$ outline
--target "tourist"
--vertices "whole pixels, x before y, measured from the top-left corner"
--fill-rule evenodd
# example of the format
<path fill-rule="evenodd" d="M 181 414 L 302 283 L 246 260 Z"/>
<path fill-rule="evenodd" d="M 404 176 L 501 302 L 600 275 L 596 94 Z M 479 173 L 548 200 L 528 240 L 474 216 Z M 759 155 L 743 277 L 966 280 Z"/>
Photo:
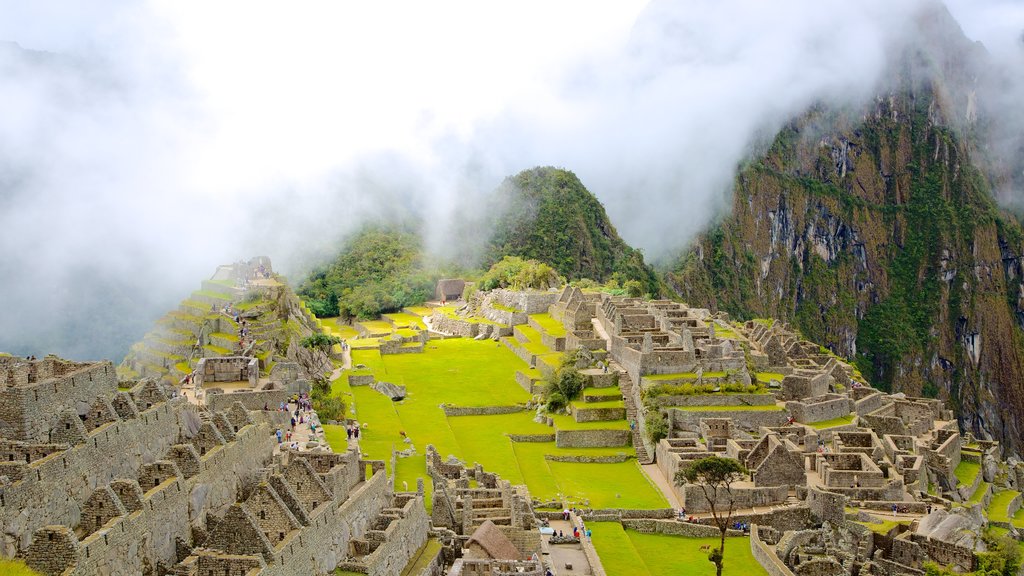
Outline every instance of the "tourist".
<path fill-rule="evenodd" d="M 282 443 L 283 435 L 283 433 L 281 429 L 276 429 L 276 434 L 277 440 L 279 444 Z"/>
<path fill-rule="evenodd" d="M 563 509 L 563 519 L 564 521 L 568 521 L 570 517 L 570 511 L 567 509 Z"/>
<path fill-rule="evenodd" d="M 350 426 L 346 426 L 347 437 L 349 441 L 350 440 L 352 439 L 353 431 L 351 427 Z"/>
<path fill-rule="evenodd" d="M 267 402 L 265 402 L 263 409 L 265 411 L 269 411 L 269 403 Z"/>
<path fill-rule="evenodd" d="M 585 535 L 588 540 L 591 538 L 592 532 L 589 528 L 585 530 Z"/>
<path fill-rule="evenodd" d="M 294 430 L 296 423 L 296 421 L 294 417 L 293 416 L 290 420 L 290 425 L 293 430 Z"/>
<path fill-rule="evenodd" d="M 355 427 L 353 432 L 354 438 L 358 441 L 360 434 L 360 429 L 358 423 Z"/>

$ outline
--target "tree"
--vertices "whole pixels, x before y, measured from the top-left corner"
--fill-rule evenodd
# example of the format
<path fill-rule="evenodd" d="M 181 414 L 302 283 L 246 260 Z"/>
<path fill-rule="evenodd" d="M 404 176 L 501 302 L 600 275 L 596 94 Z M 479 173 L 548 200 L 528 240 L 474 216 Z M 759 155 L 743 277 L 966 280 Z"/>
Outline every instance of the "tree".
<path fill-rule="evenodd" d="M 300 340 L 301 350 L 297 351 L 297 360 L 313 384 L 313 390 L 322 393 L 329 392 L 330 383 L 327 375 L 330 373 L 331 365 L 329 358 L 332 347 L 341 342 L 341 338 L 323 333 L 317 333 Z"/>
<path fill-rule="evenodd" d="M 712 456 L 691 462 L 687 467 L 677 472 L 675 476 L 675 484 L 695 483 L 700 487 L 709 504 L 714 521 L 720 531 L 720 548 L 709 553 L 709 560 L 715 564 L 717 576 L 721 576 L 724 563 L 724 550 L 725 538 L 734 509 L 734 497 L 732 485 L 745 477 L 748 471 L 740 462 L 734 459 Z M 727 510 L 720 509 L 723 504 L 727 505 Z"/>

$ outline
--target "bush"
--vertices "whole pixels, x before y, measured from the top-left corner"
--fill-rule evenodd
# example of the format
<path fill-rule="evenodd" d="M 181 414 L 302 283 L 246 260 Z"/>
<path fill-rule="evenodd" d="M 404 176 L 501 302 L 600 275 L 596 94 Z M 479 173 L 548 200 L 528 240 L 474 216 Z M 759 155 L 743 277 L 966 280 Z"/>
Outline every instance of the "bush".
<path fill-rule="evenodd" d="M 526 260 L 513 256 L 507 256 L 493 265 L 480 279 L 480 289 L 487 291 L 497 288 L 530 289 L 546 289 L 559 286 L 563 283 L 556 271 L 547 264 L 534 260 Z"/>
<path fill-rule="evenodd" d="M 556 412 L 564 409 L 568 402 L 564 395 L 558 391 L 548 391 L 545 407 L 548 412 Z"/>
<path fill-rule="evenodd" d="M 667 437 L 669 432 L 667 420 L 660 416 L 660 412 L 655 412 L 653 416 L 648 418 L 646 422 L 646 433 L 648 438 L 654 443 L 655 443 Z"/>
<path fill-rule="evenodd" d="M 316 395 L 311 397 L 313 407 L 321 421 L 333 420 L 340 421 L 345 419 L 345 403 L 341 398 L 334 396 L 325 396 Z"/>
<path fill-rule="evenodd" d="M 556 372 L 552 385 L 569 401 L 577 399 L 585 384 L 585 377 L 573 366 L 564 366 Z"/>

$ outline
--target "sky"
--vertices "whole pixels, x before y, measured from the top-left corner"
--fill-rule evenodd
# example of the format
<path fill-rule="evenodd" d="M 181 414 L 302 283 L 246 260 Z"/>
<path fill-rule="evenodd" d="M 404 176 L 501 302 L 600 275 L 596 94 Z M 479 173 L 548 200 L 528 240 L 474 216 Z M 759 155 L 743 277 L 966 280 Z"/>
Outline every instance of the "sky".
<path fill-rule="evenodd" d="M 98 1 L 0 0 L 0 43 L 0 71 L 0 304 L 0 351 L 119 359 L 126 347 L 221 264 L 264 253 L 293 278 L 325 256 L 359 223 L 400 213 L 423 219 L 430 245 L 440 251 L 451 242 L 445 228 L 453 213 L 496 187 L 504 177 L 538 164 L 569 168 L 603 202 L 622 236 L 657 261 L 677 253 L 727 208 L 735 167 L 785 122 L 818 101 L 855 106 L 877 90 L 889 51 L 905 37 L 908 24 L 924 0 L 848 2 L 809 0 L 765 3 L 753 0 L 494 2 L 193 1 L 189 0 Z M 1024 18 L 1020 4 L 1003 0 L 952 0 L 949 7 L 970 38 L 983 41 L 1000 65 L 1019 66 Z"/>

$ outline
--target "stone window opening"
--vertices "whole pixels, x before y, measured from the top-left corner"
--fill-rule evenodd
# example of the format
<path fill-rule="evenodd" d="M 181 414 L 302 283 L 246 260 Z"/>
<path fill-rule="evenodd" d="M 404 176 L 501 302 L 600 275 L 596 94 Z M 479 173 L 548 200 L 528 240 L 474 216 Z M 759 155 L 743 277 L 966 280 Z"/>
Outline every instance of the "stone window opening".
<path fill-rule="evenodd" d="M 284 532 L 280 532 L 278 533 L 279 537 L 279 540 L 283 540 L 284 538 L 285 533 Z"/>

